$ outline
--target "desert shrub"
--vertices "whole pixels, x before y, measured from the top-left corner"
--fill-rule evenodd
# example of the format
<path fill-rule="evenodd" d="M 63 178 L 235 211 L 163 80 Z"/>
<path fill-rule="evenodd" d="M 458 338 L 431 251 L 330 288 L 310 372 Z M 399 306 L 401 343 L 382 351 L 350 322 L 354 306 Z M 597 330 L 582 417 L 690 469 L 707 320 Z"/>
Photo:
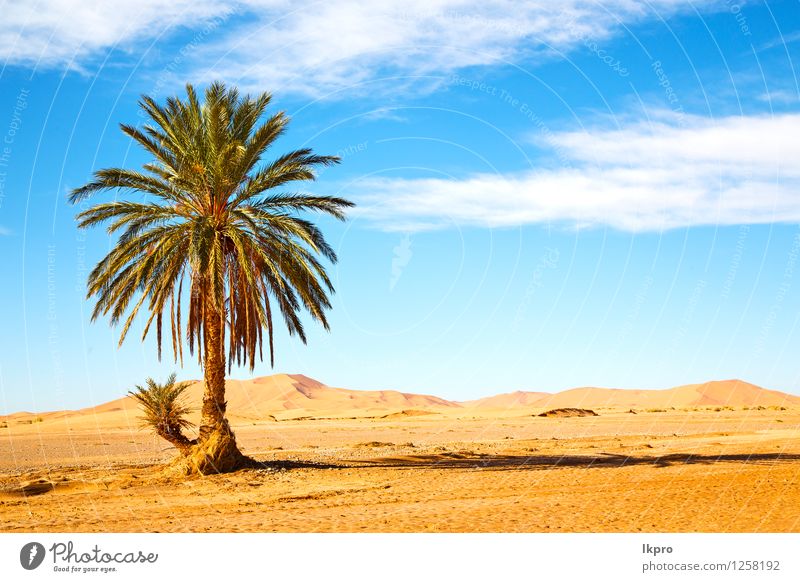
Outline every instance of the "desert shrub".
<path fill-rule="evenodd" d="M 193 424 L 185 418 L 192 410 L 184 403 L 184 393 L 190 384 L 186 382 L 176 383 L 176 374 L 172 373 L 165 384 L 156 383 L 152 378 L 147 378 L 145 387 L 137 385 L 136 390 L 128 393 L 138 401 L 144 413 L 142 418 L 144 426 L 152 428 L 156 434 L 181 449 L 185 449 L 191 442 L 183 434 L 182 430 L 191 428 Z"/>

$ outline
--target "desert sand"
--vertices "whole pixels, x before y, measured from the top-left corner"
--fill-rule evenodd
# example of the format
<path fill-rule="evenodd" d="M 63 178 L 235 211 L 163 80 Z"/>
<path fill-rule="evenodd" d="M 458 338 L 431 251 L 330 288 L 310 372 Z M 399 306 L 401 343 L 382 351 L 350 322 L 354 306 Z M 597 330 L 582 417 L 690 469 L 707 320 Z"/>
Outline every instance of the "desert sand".
<path fill-rule="evenodd" d="M 277 375 L 228 383 L 229 416 L 243 451 L 265 465 L 233 474 L 185 479 L 171 476 L 162 469 L 176 453 L 168 444 L 140 428 L 136 406 L 129 397 L 77 411 L 14 414 L 0 418 L 0 530 L 8 532 L 174 531 L 357 532 L 800 532 L 800 398 L 735 380 L 684 386 L 666 390 L 620 390 L 580 388 L 559 393 L 516 392 L 464 403 L 388 390 L 359 391 L 328 387 L 302 375 Z M 597 416 L 539 415 L 555 408 L 591 409 Z M 189 400 L 198 406 L 203 386 L 196 382 L 189 390 Z"/>

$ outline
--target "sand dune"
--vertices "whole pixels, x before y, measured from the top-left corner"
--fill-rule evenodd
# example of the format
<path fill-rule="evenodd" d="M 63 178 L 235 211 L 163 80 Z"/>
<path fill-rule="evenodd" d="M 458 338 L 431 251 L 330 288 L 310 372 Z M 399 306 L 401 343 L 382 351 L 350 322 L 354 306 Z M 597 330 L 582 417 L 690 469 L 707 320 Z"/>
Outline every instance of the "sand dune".
<path fill-rule="evenodd" d="M 434 396 L 387 390 L 364 391 L 330 387 L 306 376 L 297 374 L 279 374 L 248 380 L 227 380 L 228 413 L 235 424 L 307 418 L 403 417 L 430 413 L 477 412 L 494 414 L 532 409 L 573 408 L 673 408 L 707 406 L 800 406 L 800 397 L 762 388 L 740 380 L 716 381 L 661 390 L 631 390 L 585 387 L 552 394 L 541 392 L 514 392 L 466 402 L 453 402 Z M 96 406 L 79 410 L 38 413 L 17 413 L 0 418 L 0 422 L 16 425 L 44 422 L 73 424 L 77 422 L 100 426 L 132 427 L 138 424 L 139 412 L 135 401 L 128 396 Z M 203 389 L 203 382 L 193 381 L 187 392 L 187 399 L 195 410 L 190 420 L 198 422 Z"/>
<path fill-rule="evenodd" d="M 409 415 L 408 411 L 435 412 L 459 407 L 458 404 L 434 396 L 405 393 L 393 390 L 364 391 L 330 387 L 303 375 L 295 374 L 278 374 L 249 380 L 226 380 L 226 395 L 229 416 L 232 422 L 282 420 L 310 417 L 327 418 L 386 416 L 390 414 Z M 66 423 L 87 422 L 100 426 L 133 426 L 137 424 L 139 414 L 137 402 L 128 396 L 81 410 L 38 413 L 21 412 L 0 418 L 0 422 L 5 421 L 12 424 L 59 421 Z M 189 419 L 197 424 L 203 393 L 203 382 L 193 381 L 186 393 L 186 398 L 194 410 Z"/>
<path fill-rule="evenodd" d="M 585 388 L 563 392 L 540 402 L 540 406 L 572 406 L 579 405 L 601 407 L 665 407 L 718 406 L 731 406 L 735 407 L 760 405 L 767 406 L 795 405 L 800 403 L 800 398 L 779 392 L 764 389 L 749 383 L 738 380 L 727 380 L 688 385 L 665 390 L 616 390 Z"/>
<path fill-rule="evenodd" d="M 452 408 L 459 405 L 434 396 L 405 393 L 392 390 L 361 391 L 327 386 L 315 380 L 299 374 L 280 374 L 244 381 L 228 381 L 226 394 L 230 413 L 245 417 L 261 418 L 268 414 L 281 418 L 289 418 L 307 415 L 320 416 L 330 415 L 339 417 L 343 415 L 361 416 L 401 411 L 407 409 L 434 410 Z M 190 389 L 193 400 L 201 401 L 202 383 L 196 383 Z"/>
<path fill-rule="evenodd" d="M 536 403 L 547 397 L 552 395 L 545 392 L 537 392 L 515 391 L 515 392 L 500 394 L 476 400 L 468 401 L 461 403 L 464 406 L 470 408 L 495 409 L 502 409 L 520 406 L 536 406 Z"/>
<path fill-rule="evenodd" d="M 681 386 L 663 390 L 632 390 L 588 387 L 572 389 L 553 394 L 537 392 L 515 392 L 463 403 L 466 407 L 485 409 L 509 408 L 522 405 L 534 408 L 574 408 L 578 407 L 591 408 L 657 408 L 711 406 L 729 406 L 733 407 L 756 406 L 800 406 L 800 397 L 762 388 L 744 381 L 734 379 Z"/>

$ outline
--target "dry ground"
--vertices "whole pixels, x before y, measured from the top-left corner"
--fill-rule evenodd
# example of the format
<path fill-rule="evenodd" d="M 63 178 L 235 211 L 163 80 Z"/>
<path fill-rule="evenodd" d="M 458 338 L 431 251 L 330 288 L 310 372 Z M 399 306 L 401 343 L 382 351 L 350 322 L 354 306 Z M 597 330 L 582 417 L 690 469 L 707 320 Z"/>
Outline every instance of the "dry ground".
<path fill-rule="evenodd" d="M 264 469 L 246 470 L 230 475 L 180 479 L 165 476 L 162 467 L 175 453 L 146 432 L 93 427 L 90 422 L 12 422 L 0 431 L 0 531 L 83 532 L 99 531 L 400 532 L 800 532 L 800 410 L 763 409 L 735 410 L 599 411 L 599 417 L 548 418 L 506 413 L 471 415 L 399 415 L 383 419 L 340 419 L 242 423 L 235 427 L 243 450 L 265 464 Z"/>

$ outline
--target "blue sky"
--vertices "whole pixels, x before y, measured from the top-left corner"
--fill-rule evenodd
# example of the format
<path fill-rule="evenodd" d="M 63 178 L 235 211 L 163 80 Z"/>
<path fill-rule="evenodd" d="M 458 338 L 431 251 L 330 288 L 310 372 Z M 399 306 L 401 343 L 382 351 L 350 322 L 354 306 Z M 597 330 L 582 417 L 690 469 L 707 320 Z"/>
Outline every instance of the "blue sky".
<path fill-rule="evenodd" d="M 555 390 L 584 385 L 649 389 L 733 377 L 800 394 L 800 195 L 800 4 L 795 2 L 570 1 L 562 2 L 420 2 L 382 3 L 183 0 L 68 3 L 54 0 L 4 7 L 0 31 L 0 257 L 4 267 L 0 345 L 0 412 L 84 406 L 118 397 L 149 375 L 164 376 L 177 367 L 170 359 L 157 363 L 154 344 L 131 335 L 122 348 L 106 320 L 88 321 L 93 303 L 85 298 L 86 274 L 114 242 L 101 230 L 78 232 L 66 194 L 104 166 L 138 167 L 148 159 L 119 132 L 118 123 L 143 123 L 136 104 L 141 93 L 160 99 L 219 78 L 249 91 L 268 90 L 294 120 L 274 152 L 302 146 L 342 156 L 343 164 L 323 172 L 310 191 L 348 196 L 359 204 L 347 224 L 322 223 L 341 260 L 332 270 L 337 286 L 329 333 L 313 328 L 306 347 L 279 329 L 275 371 L 304 373 L 331 385 L 427 392 L 462 400 L 513 390 Z M 178 374 L 187 379 L 202 375 L 190 360 Z M 250 377 L 247 369 L 233 369 L 233 377 Z M 254 375 L 273 373 L 265 362 Z"/>

